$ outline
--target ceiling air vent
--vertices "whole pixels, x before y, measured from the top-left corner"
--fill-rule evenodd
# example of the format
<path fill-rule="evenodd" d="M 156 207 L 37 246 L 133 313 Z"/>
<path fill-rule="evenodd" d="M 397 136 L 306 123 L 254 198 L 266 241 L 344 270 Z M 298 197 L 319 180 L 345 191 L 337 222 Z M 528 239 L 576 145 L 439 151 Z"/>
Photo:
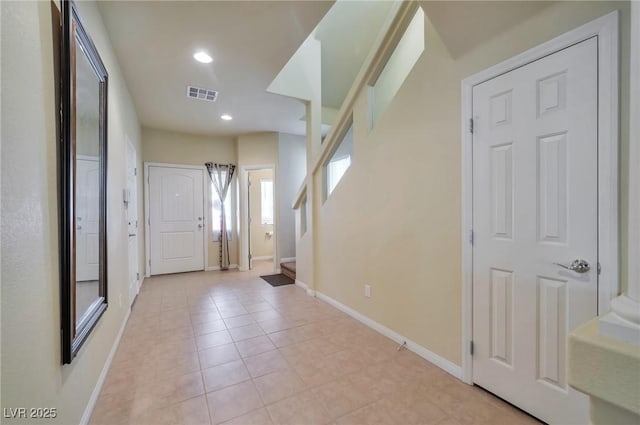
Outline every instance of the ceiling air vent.
<path fill-rule="evenodd" d="M 187 86 L 187 97 L 212 102 L 216 101 L 219 92 L 213 90 L 191 86 Z"/>

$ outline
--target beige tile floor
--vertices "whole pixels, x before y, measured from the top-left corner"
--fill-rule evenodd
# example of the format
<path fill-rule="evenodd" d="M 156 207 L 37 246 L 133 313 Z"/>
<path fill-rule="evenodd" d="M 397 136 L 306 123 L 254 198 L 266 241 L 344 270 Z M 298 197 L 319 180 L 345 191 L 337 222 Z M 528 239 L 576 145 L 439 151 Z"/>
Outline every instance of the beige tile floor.
<path fill-rule="evenodd" d="M 518 424 L 537 423 L 534 419 L 478 388 L 466 385 L 409 351 L 398 351 L 395 343 L 318 299 L 310 297 L 293 285 L 273 288 L 257 276 L 271 272 L 272 264 L 259 264 L 250 272 L 200 272 L 160 276 L 145 280 L 91 419 L 91 425 L 146 424 L 153 425 L 176 424 L 294 424 L 346 424 Z"/>

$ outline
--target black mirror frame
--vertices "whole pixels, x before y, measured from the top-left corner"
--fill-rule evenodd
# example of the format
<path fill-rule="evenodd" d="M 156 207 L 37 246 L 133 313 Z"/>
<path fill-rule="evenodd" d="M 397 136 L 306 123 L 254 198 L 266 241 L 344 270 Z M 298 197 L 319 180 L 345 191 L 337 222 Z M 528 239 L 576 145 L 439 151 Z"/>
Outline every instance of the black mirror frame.
<path fill-rule="evenodd" d="M 69 0 L 61 0 L 61 20 L 62 24 L 60 66 L 61 89 L 60 96 L 60 121 L 59 176 L 60 246 L 61 335 L 62 363 L 67 364 L 71 362 L 107 308 L 107 130 L 107 107 L 108 75 L 105 67 L 91 39 L 82 25 L 75 2 Z M 99 295 L 97 301 L 92 304 L 87 318 L 79 328 L 76 322 L 76 248 L 75 197 L 76 163 L 75 116 L 76 112 L 75 91 L 75 62 L 76 54 L 85 54 L 96 73 L 100 88 L 99 123 L 99 257 L 100 262 L 98 279 Z M 82 46 L 84 52 L 76 52 L 76 41 Z"/>

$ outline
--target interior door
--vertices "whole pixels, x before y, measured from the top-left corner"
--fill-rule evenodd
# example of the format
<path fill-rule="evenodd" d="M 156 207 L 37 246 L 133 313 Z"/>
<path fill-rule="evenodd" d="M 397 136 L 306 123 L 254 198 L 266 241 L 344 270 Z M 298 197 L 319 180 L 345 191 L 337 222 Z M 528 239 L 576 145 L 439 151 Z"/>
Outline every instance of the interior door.
<path fill-rule="evenodd" d="M 128 260 L 129 264 L 128 268 L 129 290 L 129 305 L 133 304 L 139 289 L 139 271 L 138 248 L 138 217 L 137 194 L 137 154 L 135 148 L 127 138 L 126 148 L 127 152 L 126 158 L 127 176 L 127 208 L 128 234 Z"/>
<path fill-rule="evenodd" d="M 151 275 L 201 270 L 204 270 L 204 234 L 203 169 L 151 166 L 149 170 L 150 231 Z"/>
<path fill-rule="evenodd" d="M 99 274 L 99 202 L 98 198 L 99 190 L 99 162 L 97 158 L 78 156 L 76 163 L 76 214 L 76 281 L 97 281 Z"/>
<path fill-rule="evenodd" d="M 473 375 L 474 382 L 549 423 L 568 424 L 588 424 L 588 398 L 569 387 L 567 380 L 567 336 L 574 328 L 597 315 L 597 218 L 597 39 L 593 38 L 473 87 L 474 132 L 473 137 L 473 338 L 474 342 Z"/>

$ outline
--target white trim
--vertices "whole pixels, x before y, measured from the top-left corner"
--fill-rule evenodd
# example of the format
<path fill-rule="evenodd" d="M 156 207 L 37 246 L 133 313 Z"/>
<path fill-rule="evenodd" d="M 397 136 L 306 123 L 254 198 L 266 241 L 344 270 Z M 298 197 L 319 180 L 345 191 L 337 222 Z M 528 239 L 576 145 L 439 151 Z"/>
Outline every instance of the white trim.
<path fill-rule="evenodd" d="M 131 308 L 129 307 L 124 318 L 116 338 L 107 358 L 104 366 L 99 376 L 80 421 L 80 425 L 87 425 L 95 408 L 98 398 L 103 386 L 118 348 L 131 312 Z"/>
<path fill-rule="evenodd" d="M 463 380 L 469 384 L 473 383 L 472 359 L 469 348 L 472 337 L 472 272 L 473 262 L 470 236 L 472 229 L 472 136 L 469 130 L 469 123 L 472 116 L 472 90 L 474 86 L 549 55 L 594 36 L 598 36 L 598 94 L 599 98 L 598 111 L 598 158 L 599 260 L 602 270 L 599 280 L 598 302 L 599 312 L 603 313 L 609 310 L 611 299 L 617 295 L 619 270 L 618 259 L 618 77 L 618 12 L 614 11 L 496 65 L 463 80 L 461 84 L 462 96 L 462 121 L 461 130 L 462 150 L 462 255 L 462 275 L 463 279 L 462 298 L 462 360 Z"/>
<path fill-rule="evenodd" d="M 316 291 L 315 291 L 310 288 L 309 288 L 307 284 L 297 279 L 295 281 L 295 285 L 301 288 L 306 291 L 307 295 L 310 296 L 314 297 L 317 295 Z"/>
<path fill-rule="evenodd" d="M 280 263 L 294 262 L 296 261 L 296 257 L 285 257 L 280 259 Z"/>
<path fill-rule="evenodd" d="M 272 255 L 268 256 L 264 256 L 252 257 L 252 260 L 255 261 L 269 260 L 273 260 L 274 258 L 274 256 Z"/>
<path fill-rule="evenodd" d="M 206 268 L 205 271 L 219 271 L 221 270 L 220 266 L 210 266 Z M 236 269 L 238 268 L 238 264 L 230 264 L 229 267 L 229 269 Z"/>
<path fill-rule="evenodd" d="M 365 325 L 400 344 L 406 343 L 406 348 L 428 361 L 439 367 L 456 378 L 461 379 L 462 373 L 461 367 L 450 361 L 438 355 L 398 333 L 375 321 L 332 298 L 320 292 L 315 291 L 316 298 L 326 302 L 341 311 L 347 314 Z"/>
<path fill-rule="evenodd" d="M 204 233 L 203 240 L 203 270 L 208 270 L 208 251 L 209 241 L 208 237 L 209 233 L 208 225 L 209 221 L 209 217 L 207 205 L 210 205 L 209 193 L 206 189 L 207 185 L 208 174 L 205 166 L 200 166 L 176 164 L 151 162 L 144 162 L 144 173 L 143 178 L 144 198 L 145 216 L 144 220 L 145 232 L 145 270 L 144 277 L 150 277 L 151 269 L 149 264 L 150 260 L 150 227 L 149 223 L 150 219 L 150 193 L 149 167 L 177 168 L 186 169 L 195 169 L 203 171 L 203 215 L 204 213 L 203 226 Z"/>
<path fill-rule="evenodd" d="M 249 235 L 247 231 L 249 224 L 248 218 L 249 212 L 246 205 L 248 195 L 247 184 L 249 171 L 255 171 L 269 169 L 271 170 L 274 183 L 273 189 L 274 203 L 273 202 L 274 216 L 273 232 L 275 237 L 273 258 L 274 262 L 274 272 L 279 273 L 278 268 L 278 252 L 279 230 L 278 203 L 278 191 L 279 179 L 277 172 L 276 165 L 272 163 L 268 164 L 241 165 L 239 175 L 239 200 L 240 228 L 238 233 L 239 241 L 239 271 L 249 271 Z"/>

